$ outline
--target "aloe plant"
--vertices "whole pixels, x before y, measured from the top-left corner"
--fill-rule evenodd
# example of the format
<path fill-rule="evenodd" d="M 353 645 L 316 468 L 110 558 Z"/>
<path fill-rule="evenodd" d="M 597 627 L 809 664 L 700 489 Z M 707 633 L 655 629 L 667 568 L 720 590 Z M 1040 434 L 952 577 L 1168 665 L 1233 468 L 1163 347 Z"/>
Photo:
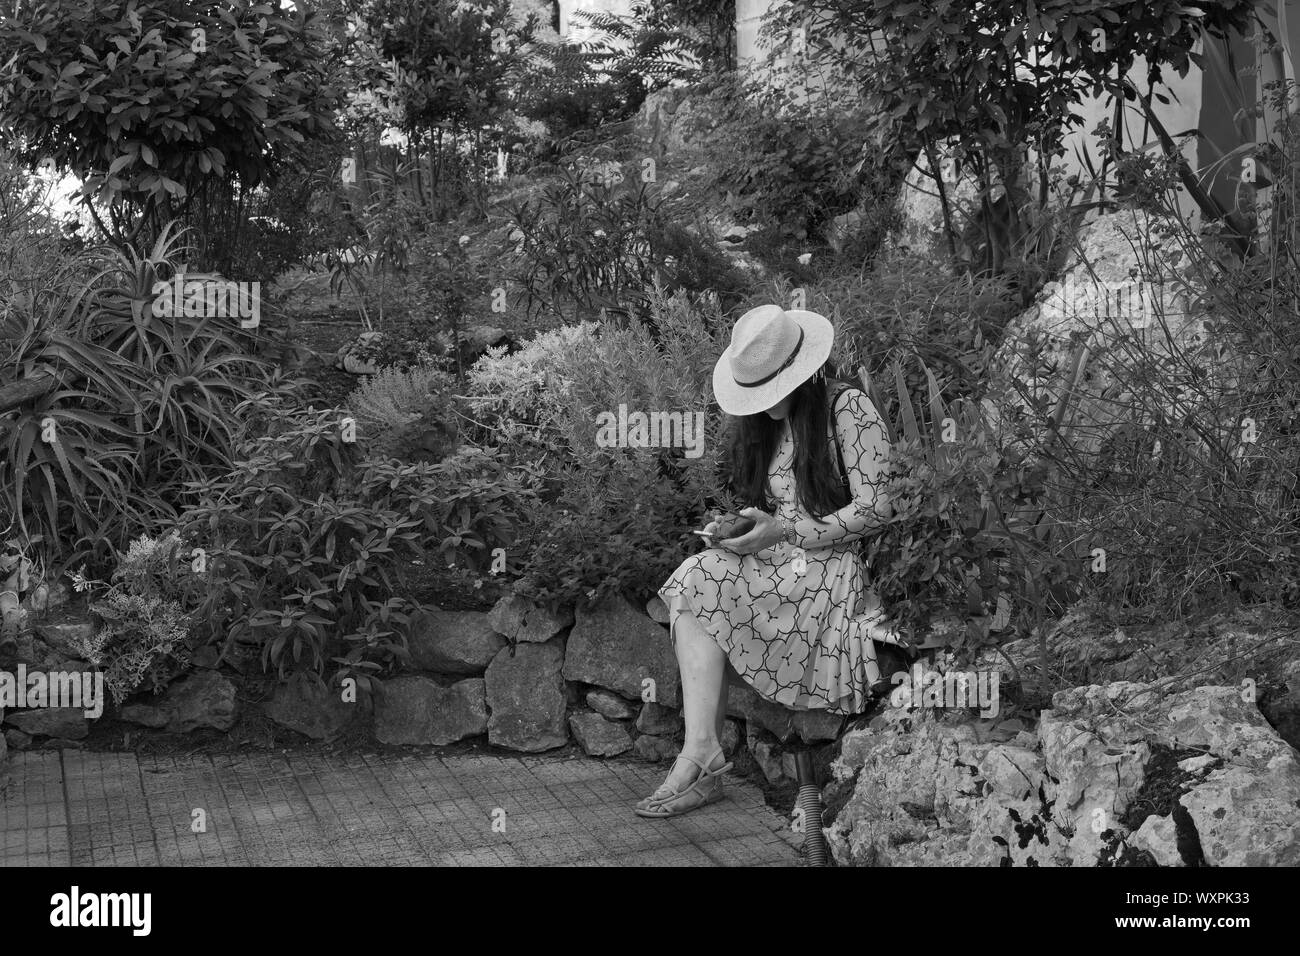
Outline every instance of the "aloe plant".
<path fill-rule="evenodd" d="M 117 547 L 174 515 L 186 482 L 199 479 L 209 467 L 228 467 L 242 426 L 236 409 L 262 391 L 292 389 L 293 383 L 272 384 L 271 365 L 253 354 L 255 343 L 231 316 L 155 316 L 152 307 L 154 282 L 172 276 L 183 251 L 181 236 L 169 223 L 149 253 L 98 248 L 74 257 L 38 287 L 0 292 L 0 390 L 9 390 L 9 407 L 1 406 L 0 507 L 23 537 L 68 545 L 60 560 L 49 563 L 60 570 L 91 553 Z"/>

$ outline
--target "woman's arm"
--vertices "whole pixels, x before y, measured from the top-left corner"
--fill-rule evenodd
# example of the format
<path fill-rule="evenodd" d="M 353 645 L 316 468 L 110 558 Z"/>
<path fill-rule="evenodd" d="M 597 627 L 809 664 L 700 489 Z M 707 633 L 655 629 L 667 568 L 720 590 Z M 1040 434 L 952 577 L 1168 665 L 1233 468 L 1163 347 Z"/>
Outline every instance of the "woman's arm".
<path fill-rule="evenodd" d="M 833 412 L 834 424 L 839 438 L 852 499 L 846 506 L 818 521 L 812 518 L 803 518 L 787 526 L 787 540 L 797 547 L 809 550 L 850 543 L 865 536 L 882 525 L 893 511 L 885 491 L 889 443 L 883 420 L 866 394 L 858 389 L 847 389 L 837 398 Z"/>

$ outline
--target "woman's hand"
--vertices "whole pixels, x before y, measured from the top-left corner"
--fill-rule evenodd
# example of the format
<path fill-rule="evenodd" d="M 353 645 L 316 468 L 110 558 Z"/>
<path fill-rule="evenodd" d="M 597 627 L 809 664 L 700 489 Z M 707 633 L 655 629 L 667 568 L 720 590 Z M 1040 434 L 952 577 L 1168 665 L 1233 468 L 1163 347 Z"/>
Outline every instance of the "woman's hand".
<path fill-rule="evenodd" d="M 750 554 L 772 547 L 784 539 L 784 529 L 778 519 L 756 508 L 750 507 L 738 513 L 743 517 L 750 518 L 756 522 L 754 527 L 742 536 L 715 542 L 718 546 L 740 554 Z"/>

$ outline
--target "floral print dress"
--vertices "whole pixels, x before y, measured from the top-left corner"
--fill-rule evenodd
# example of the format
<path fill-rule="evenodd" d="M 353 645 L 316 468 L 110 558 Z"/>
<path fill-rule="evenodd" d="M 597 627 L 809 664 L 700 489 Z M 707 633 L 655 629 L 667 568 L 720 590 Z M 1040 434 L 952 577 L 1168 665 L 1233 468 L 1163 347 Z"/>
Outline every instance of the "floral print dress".
<path fill-rule="evenodd" d="M 793 472 L 794 444 L 787 418 L 782 439 L 769 467 L 768 489 L 779 518 L 793 520 L 797 547 L 786 542 L 745 556 L 715 546 L 685 560 L 658 591 L 675 621 L 678 613 L 693 613 L 724 651 L 735 670 L 761 697 L 795 710 L 826 710 L 840 715 L 865 711 L 871 695 L 871 685 L 881 678 L 872 636 L 884 617 L 879 598 L 869 585 L 859 550 L 861 537 L 872 525 L 876 494 L 883 488 L 889 444 L 881 418 L 863 391 L 843 386 L 832 398 L 833 417 L 853 501 L 819 523 L 802 509 Z"/>

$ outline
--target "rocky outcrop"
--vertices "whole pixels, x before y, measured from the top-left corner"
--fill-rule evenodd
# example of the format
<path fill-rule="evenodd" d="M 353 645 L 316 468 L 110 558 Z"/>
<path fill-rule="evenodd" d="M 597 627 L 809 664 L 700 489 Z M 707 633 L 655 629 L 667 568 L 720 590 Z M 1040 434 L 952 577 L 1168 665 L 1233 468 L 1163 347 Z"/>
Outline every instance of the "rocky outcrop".
<path fill-rule="evenodd" d="M 1121 865 L 1138 863 L 1300 866 L 1300 760 L 1236 687 L 1205 686 L 1175 693 L 1164 683 L 1116 683 L 1073 688 L 1056 694 L 1034 733 L 1011 724 L 894 707 L 845 737 L 834 771 L 839 781 L 853 780 L 852 794 L 826 832 L 836 859 L 842 863 L 864 865 Z"/>
<path fill-rule="evenodd" d="M 728 688 L 727 716 L 743 718 L 748 724 L 760 726 L 774 735 L 779 742 L 786 744 L 797 737 L 805 743 L 815 743 L 834 739 L 838 734 L 845 718 L 822 711 L 794 711 L 762 698 L 749 685 L 733 685 Z"/>
<path fill-rule="evenodd" d="M 488 729 L 484 679 L 467 679 L 445 686 L 427 678 L 415 676 L 403 676 L 384 682 L 375 707 L 375 735 L 382 743 L 398 745 L 415 744 L 449 744 L 468 737 L 480 735 Z"/>
<path fill-rule="evenodd" d="M 671 737 L 682 730 L 682 717 L 679 711 L 652 702 L 648 702 L 642 706 L 636 721 L 636 728 L 640 733 Z"/>
<path fill-rule="evenodd" d="M 1175 689 L 1187 689 L 1197 684 L 1235 685 L 1246 698 L 1253 698 L 1265 718 L 1291 746 L 1300 748 L 1300 649 L 1286 636 L 1295 622 L 1279 610 L 1263 607 L 1233 609 L 1182 621 L 1119 625 L 1108 621 L 1094 610 L 1078 603 L 1051 627 L 1046 637 L 1048 659 L 1055 678 L 1073 685 L 1127 681 L 1142 683 L 1171 678 Z M 999 669 L 1003 686 L 1008 686 L 1018 677 L 1026 686 L 1036 683 L 1040 675 L 1039 651 L 1034 641 L 1018 640 L 1003 646 L 1004 655 L 988 655 L 978 666 Z"/>
<path fill-rule="evenodd" d="M 1154 357 L 1176 355 L 1179 362 L 1204 368 L 1208 373 L 1203 392 L 1213 392 L 1232 383 L 1227 338 L 1210 332 L 1206 314 L 1197 310 L 1197 285 L 1171 224 L 1129 208 L 1098 218 L 1079 231 L 1076 244 L 1058 279 L 1047 284 L 1030 307 L 1007 324 L 993 364 L 997 376 L 984 406 L 990 424 L 1014 445 L 1015 419 L 1039 401 L 1051 409 L 1073 388 L 1066 436 L 1074 453 L 1086 459 L 1097 454 L 1122 430 L 1145 424 L 1158 413 L 1183 419 L 1197 407 L 1198 395 L 1188 395 L 1178 408 L 1145 408 L 1114 372 L 1134 365 L 1131 347 L 1120 344 L 1125 337 L 1146 342 L 1141 348 Z M 1087 346 L 1087 360 L 1076 377 L 1076 364 Z"/>
<path fill-rule="evenodd" d="M 680 750 L 680 746 L 670 739 L 644 734 L 637 737 L 634 743 L 635 750 L 641 758 L 652 763 L 675 758 Z"/>
<path fill-rule="evenodd" d="M 637 715 L 637 710 L 623 698 L 610 692 L 597 689 L 586 693 L 585 702 L 589 708 L 607 718 L 615 720 L 629 719 Z"/>

